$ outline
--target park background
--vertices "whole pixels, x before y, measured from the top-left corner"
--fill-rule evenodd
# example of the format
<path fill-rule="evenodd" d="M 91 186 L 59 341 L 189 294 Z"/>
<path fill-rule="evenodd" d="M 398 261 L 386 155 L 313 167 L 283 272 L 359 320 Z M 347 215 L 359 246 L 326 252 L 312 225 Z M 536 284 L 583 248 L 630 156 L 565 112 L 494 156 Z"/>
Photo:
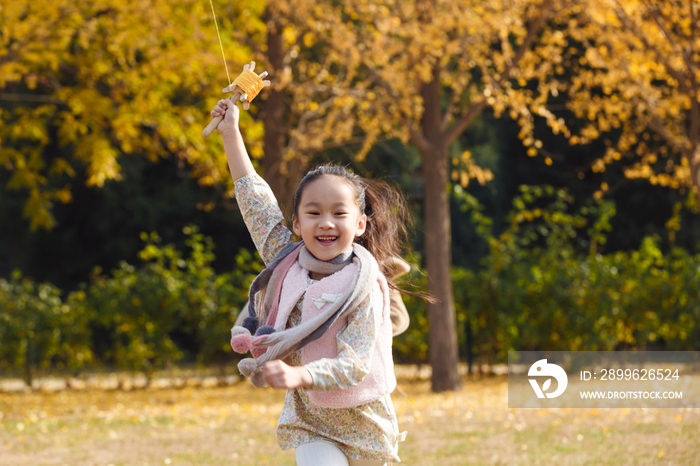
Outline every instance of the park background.
<path fill-rule="evenodd" d="M 700 268 L 698 200 L 700 131 L 698 5 L 693 2 L 652 1 L 322 1 L 214 2 L 228 69 L 224 68 L 210 4 L 200 0 L 60 1 L 48 4 L 13 2 L 0 8 L 0 368 L 4 380 L 21 380 L 35 392 L 1 394 L 0 439 L 13 462 L 84 464 L 188 463 L 268 462 L 225 444 L 228 437 L 276 459 L 273 428 L 279 393 L 251 393 L 243 383 L 231 383 L 237 358 L 229 348 L 229 328 L 246 300 L 250 282 L 262 266 L 237 208 L 219 136 L 200 137 L 222 88 L 252 59 L 273 81 L 241 116 L 242 133 L 257 169 L 271 185 L 286 213 L 297 182 L 312 165 L 330 161 L 348 165 L 360 175 L 394 182 L 406 195 L 416 219 L 405 258 L 414 266 L 406 281 L 440 299 L 435 305 L 404 295 L 412 326 L 393 342 L 406 398 L 396 404 L 415 441 L 406 443 L 409 464 L 516 463 L 604 464 L 608 462 L 690 464 L 697 455 L 697 411 L 561 412 L 506 410 L 503 379 L 489 375 L 511 350 L 698 350 L 700 346 Z M 84 389 L 89 377 L 114 375 L 121 390 Z M 192 430 L 213 442 L 181 443 L 168 436 Z M 41 391 L 42 381 L 52 378 L 76 390 Z M 128 392 L 136 378 L 151 388 Z M 218 389 L 201 382 L 203 376 L 214 376 Z M 132 456 L 115 445 L 137 445 Z M 241 428 L 240 417 L 260 423 Z M 146 434 L 163 441 L 136 442 Z"/>

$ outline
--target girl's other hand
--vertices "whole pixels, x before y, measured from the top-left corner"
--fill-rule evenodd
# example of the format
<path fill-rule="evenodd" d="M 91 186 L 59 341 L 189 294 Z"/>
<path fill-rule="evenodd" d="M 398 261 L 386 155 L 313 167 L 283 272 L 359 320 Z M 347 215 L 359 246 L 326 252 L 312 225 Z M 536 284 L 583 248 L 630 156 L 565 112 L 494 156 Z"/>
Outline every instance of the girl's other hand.
<path fill-rule="evenodd" d="M 237 104 L 228 99 L 221 99 L 211 112 L 211 117 L 215 118 L 220 116 L 224 116 L 224 118 L 217 127 L 217 131 L 222 135 L 226 132 L 232 129 L 238 129 L 239 117 L 239 109 Z"/>
<path fill-rule="evenodd" d="M 279 360 L 266 362 L 263 366 L 263 378 L 268 385 L 273 388 L 291 389 L 300 388 L 309 388 L 313 386 L 313 380 L 308 370 L 303 367 L 290 366 L 284 362 Z"/>

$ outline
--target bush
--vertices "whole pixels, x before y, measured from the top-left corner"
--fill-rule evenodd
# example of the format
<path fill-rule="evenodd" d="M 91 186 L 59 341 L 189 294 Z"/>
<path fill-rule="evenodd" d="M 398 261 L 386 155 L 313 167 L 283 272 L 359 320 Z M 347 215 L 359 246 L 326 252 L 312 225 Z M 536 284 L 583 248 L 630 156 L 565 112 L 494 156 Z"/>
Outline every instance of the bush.
<path fill-rule="evenodd" d="M 51 367 L 79 369 L 91 361 L 92 356 L 87 337 L 87 317 L 80 308 L 62 303 L 59 289 L 49 284 L 36 284 L 28 279 L 21 279 L 21 272 L 15 271 L 10 281 L 0 279 L 0 367 L 12 371 L 20 371 L 26 383 L 30 386 L 37 372 Z"/>
<path fill-rule="evenodd" d="M 455 194 L 462 200 L 463 208 L 490 249 L 477 270 L 453 268 L 452 275 L 459 344 L 463 358 L 471 351 L 483 362 L 506 362 L 508 350 L 611 350 L 633 348 L 700 350 L 700 255 L 694 256 L 679 248 L 663 254 L 654 238 L 646 238 L 637 251 L 600 254 L 615 208 L 606 201 L 576 209 L 566 190 L 525 186 L 514 202 L 506 229 L 496 237 L 491 231 L 491 222 L 475 199 L 457 188 Z M 226 365 L 236 362 L 229 345 L 229 331 L 246 300 L 251 281 L 263 269 L 259 258 L 242 249 L 231 272 L 218 274 L 212 268 L 214 244 L 191 226 L 185 228 L 187 256 L 171 245 L 163 246 L 157 234 L 141 234 L 146 246 L 138 255 L 143 262 L 138 268 L 123 261 L 109 276 L 96 269 L 92 279 L 61 301 L 61 291 L 49 284 L 37 285 L 16 271 L 10 281 L 0 280 L 0 368 L 21 372 L 29 384 L 36 371 L 54 368 L 78 371 L 91 365 L 143 372 L 149 379 L 154 371 L 180 361 Z M 396 362 L 422 363 L 428 359 L 427 306 L 423 299 L 403 295 L 412 322 L 407 331 L 393 340 Z M 406 280 L 419 289 L 427 289 L 427 276 L 415 268 Z"/>
<path fill-rule="evenodd" d="M 74 374 L 86 367 L 103 367 L 143 372 L 149 380 L 156 369 L 165 368 L 183 359 L 201 364 L 219 363 L 222 368 L 233 359 L 229 343 L 230 329 L 242 306 L 247 302 L 249 285 L 262 268 L 262 262 L 245 249 L 238 253 L 232 273 L 217 274 L 211 266 L 214 258 L 212 241 L 198 232 L 196 227 L 189 226 L 184 229 L 189 254 L 185 257 L 172 245 L 163 246 L 157 233 L 142 234 L 145 245 L 139 256 L 143 263 L 139 268 L 122 261 L 109 276 L 96 269 L 89 283 L 83 284 L 62 302 L 60 289 L 48 284 L 39 285 L 15 272 L 11 280 L 0 280 L 0 368 L 21 372 L 29 385 L 37 372 L 52 368 L 69 370 Z"/>
<path fill-rule="evenodd" d="M 680 248 L 663 255 L 655 238 L 646 238 L 637 251 L 601 255 L 598 250 L 605 242 L 605 232 L 610 230 L 609 219 L 616 213 L 612 203 L 602 202 L 575 210 L 568 192 L 550 187 L 524 187 L 516 198 L 507 229 L 497 238 L 490 233 L 490 221 L 481 214 L 481 206 L 463 192 L 465 211 L 471 211 L 473 220 L 491 249 L 478 271 L 455 270 L 453 274 L 457 315 L 460 321 L 469 321 L 474 332 L 473 349 L 488 361 L 506 361 L 508 350 L 611 350 L 631 348 L 646 348 L 676 350 L 691 350 L 700 348 L 700 256 L 692 256 Z"/>
<path fill-rule="evenodd" d="M 601 202 L 576 209 L 567 191 L 546 186 L 522 186 L 520 195 L 515 198 L 505 231 L 496 237 L 491 230 L 492 221 L 483 214 L 483 207 L 472 197 L 457 187 L 455 193 L 462 201 L 462 210 L 470 215 L 475 229 L 490 247 L 477 270 L 454 268 L 452 274 L 459 347 L 463 360 L 470 351 L 483 363 L 505 362 L 510 350 L 567 351 L 631 349 L 700 350 L 700 255 L 692 256 L 679 247 L 663 255 L 655 238 L 646 238 L 637 251 L 606 254 L 599 253 L 615 209 L 613 203 Z M 427 360 L 428 328 L 426 313 L 427 307 L 423 300 L 403 295 L 411 320 L 409 330 L 393 340 L 396 360 L 402 362 L 422 362 Z M 427 290 L 425 273 L 413 270 L 407 281 Z"/>
<path fill-rule="evenodd" d="M 138 256 L 145 262 L 139 269 L 123 261 L 112 273 L 112 277 L 102 276 L 98 271 L 84 291 L 84 304 L 95 316 L 92 327 L 96 353 L 104 364 L 124 369 L 143 372 L 149 380 L 154 370 L 170 366 L 187 355 L 200 363 L 223 362 L 230 357 L 229 331 L 241 307 L 246 301 L 249 285 L 261 266 L 249 252 L 243 250 L 237 257 L 237 266 L 232 273 L 217 275 L 211 266 L 214 257 L 212 240 L 197 232 L 196 227 L 188 226 L 184 231 L 188 236 L 186 243 L 191 252 L 186 258 L 171 245 L 161 246 L 158 234 L 141 235 L 146 244 Z"/>

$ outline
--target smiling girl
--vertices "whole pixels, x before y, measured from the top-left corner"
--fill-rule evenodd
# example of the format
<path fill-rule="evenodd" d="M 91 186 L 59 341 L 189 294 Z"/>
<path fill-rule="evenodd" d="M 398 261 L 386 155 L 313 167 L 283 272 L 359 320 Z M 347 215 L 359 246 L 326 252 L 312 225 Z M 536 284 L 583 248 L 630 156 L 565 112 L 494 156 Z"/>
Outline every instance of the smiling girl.
<path fill-rule="evenodd" d="M 401 235 L 405 236 L 408 218 L 403 197 L 386 183 L 364 179 L 340 166 L 326 165 L 311 171 L 302 179 L 293 198 L 292 231 L 302 240 L 295 243 L 269 186 L 255 171 L 248 157 L 238 126 L 239 109 L 232 101 L 220 100 L 211 113 L 212 117 L 225 116 L 217 128 L 222 138 L 242 215 L 258 250 L 267 267 L 251 284 L 248 315 L 243 324 L 232 329 L 232 348 L 241 353 L 252 352 L 254 357 L 242 360 L 238 368 L 256 385 L 287 390 L 284 406 L 277 428 L 278 441 L 283 451 L 294 448 L 298 465 L 378 465 L 399 461 L 398 444 L 406 435 L 399 431 L 395 412 L 390 395 L 396 386 L 391 349 L 392 331 L 388 289 L 398 289 L 384 277 L 389 274 L 390 258 L 401 256 Z"/>

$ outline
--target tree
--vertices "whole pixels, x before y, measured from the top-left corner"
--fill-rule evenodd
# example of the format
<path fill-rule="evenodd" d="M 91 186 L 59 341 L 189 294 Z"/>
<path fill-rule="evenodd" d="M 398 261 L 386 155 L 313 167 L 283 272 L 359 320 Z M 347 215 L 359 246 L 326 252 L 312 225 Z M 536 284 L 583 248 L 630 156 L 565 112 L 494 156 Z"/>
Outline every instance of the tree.
<path fill-rule="evenodd" d="M 51 228 L 55 223 L 51 210 L 53 202 L 71 202 L 72 196 L 71 181 L 77 171 L 86 171 L 87 186 L 100 188 L 109 180 L 118 180 L 122 175 L 119 160 L 125 154 L 136 154 L 151 160 L 172 156 L 192 166 L 192 174 L 202 185 L 231 184 L 220 144 L 205 144 L 200 135 L 209 111 L 225 86 L 220 77 L 222 68 L 209 4 L 195 0 L 142 2 L 137 0 L 58 1 L 46 5 L 29 2 L 13 2 L 0 10 L 0 103 L 0 165 L 12 174 L 5 188 L 24 191 L 27 197 L 24 213 L 33 228 Z M 259 153 L 260 126 L 245 116 L 241 124 L 247 127 L 252 152 Z M 245 61 L 246 49 L 234 46 L 227 57 L 234 63 Z M 224 38 L 231 44 L 230 34 L 224 29 Z"/>
<path fill-rule="evenodd" d="M 332 28 L 331 39 L 342 55 L 354 61 L 365 79 L 363 118 L 370 138 L 379 131 L 413 145 L 421 152 L 426 234 L 426 262 L 429 278 L 429 290 L 440 302 L 429 305 L 429 359 L 433 367 L 432 386 L 434 391 L 455 390 L 460 386 L 452 286 L 450 276 L 450 220 L 447 187 L 453 171 L 465 186 L 469 181 L 469 170 L 475 172 L 468 153 L 454 154 L 450 148 L 487 106 L 491 106 L 498 117 L 506 112 L 520 123 L 523 142 L 534 156 L 542 143 L 532 137 L 534 115 L 544 116 L 550 126 L 569 131 L 545 106 L 549 89 L 542 88 L 546 77 L 553 72 L 553 63 L 562 52 L 560 35 L 542 29 L 554 12 L 561 16 L 564 7 L 553 0 L 484 2 L 476 0 L 448 1 L 401 1 L 385 0 L 377 2 L 353 1 L 337 6 L 335 16 L 343 20 Z"/>
<path fill-rule="evenodd" d="M 284 211 L 291 207 L 293 196 L 299 182 L 309 168 L 315 156 L 329 148 L 340 147 L 349 151 L 354 159 L 361 161 L 375 142 L 378 130 L 363 117 L 364 109 L 362 103 L 365 96 L 366 81 L 357 75 L 356 63 L 344 54 L 345 50 L 336 48 L 333 42 L 334 26 L 337 22 L 334 11 L 328 8 L 328 2 L 309 0 L 269 0 L 260 13 L 261 22 L 249 21 L 246 28 L 236 32 L 236 39 L 251 48 L 253 59 L 262 62 L 263 68 L 269 70 L 272 81 L 272 88 L 260 98 L 260 111 L 265 130 L 262 164 L 265 179 L 271 187 Z M 359 148 L 353 152 L 347 148 L 356 144 Z"/>
<path fill-rule="evenodd" d="M 211 11 L 206 2 L 157 0 L 152 2 L 101 0 L 97 2 L 60 0 L 45 8 L 29 3 L 15 3 L 0 12 L 2 22 L 8 26 L 0 32 L 0 103 L 0 164 L 13 175 L 5 187 L 26 192 L 27 200 L 24 211 L 32 229 L 53 227 L 56 221 L 51 212 L 53 202 L 71 203 L 74 192 L 71 185 L 77 171 L 85 170 L 88 186 L 98 188 L 123 176 L 119 160 L 125 154 L 137 154 L 152 160 L 172 156 L 191 167 L 191 174 L 203 185 L 216 187 L 226 203 L 233 193 L 220 141 L 215 138 L 203 142 L 200 134 L 211 107 L 226 84 Z M 250 113 L 246 111 L 241 121 L 251 157 L 262 161 L 265 175 L 282 204 L 286 203 L 315 155 L 330 145 L 341 145 L 354 138 L 355 115 L 347 110 L 348 103 L 356 101 L 352 71 L 341 65 L 345 59 L 324 40 L 333 21 L 324 15 L 323 2 L 272 0 L 268 2 L 215 2 L 230 80 L 242 64 L 256 59 L 270 71 L 274 87 L 257 98 Z"/>
<path fill-rule="evenodd" d="M 628 157 L 625 175 L 629 178 L 644 178 L 655 184 L 683 190 L 692 189 L 700 200 L 700 112 L 698 72 L 700 68 L 699 8 L 693 3 L 670 0 L 591 0 L 581 3 L 571 21 L 574 26 L 567 31 L 572 44 L 565 57 L 565 62 L 571 65 L 574 76 L 568 90 L 570 97 L 568 107 L 580 118 L 589 119 L 589 124 L 571 138 L 571 144 L 584 144 L 598 138 L 605 138 L 609 150 L 591 166 L 594 172 L 603 172 L 608 164 Z M 604 182 L 600 194 L 609 188 Z"/>

